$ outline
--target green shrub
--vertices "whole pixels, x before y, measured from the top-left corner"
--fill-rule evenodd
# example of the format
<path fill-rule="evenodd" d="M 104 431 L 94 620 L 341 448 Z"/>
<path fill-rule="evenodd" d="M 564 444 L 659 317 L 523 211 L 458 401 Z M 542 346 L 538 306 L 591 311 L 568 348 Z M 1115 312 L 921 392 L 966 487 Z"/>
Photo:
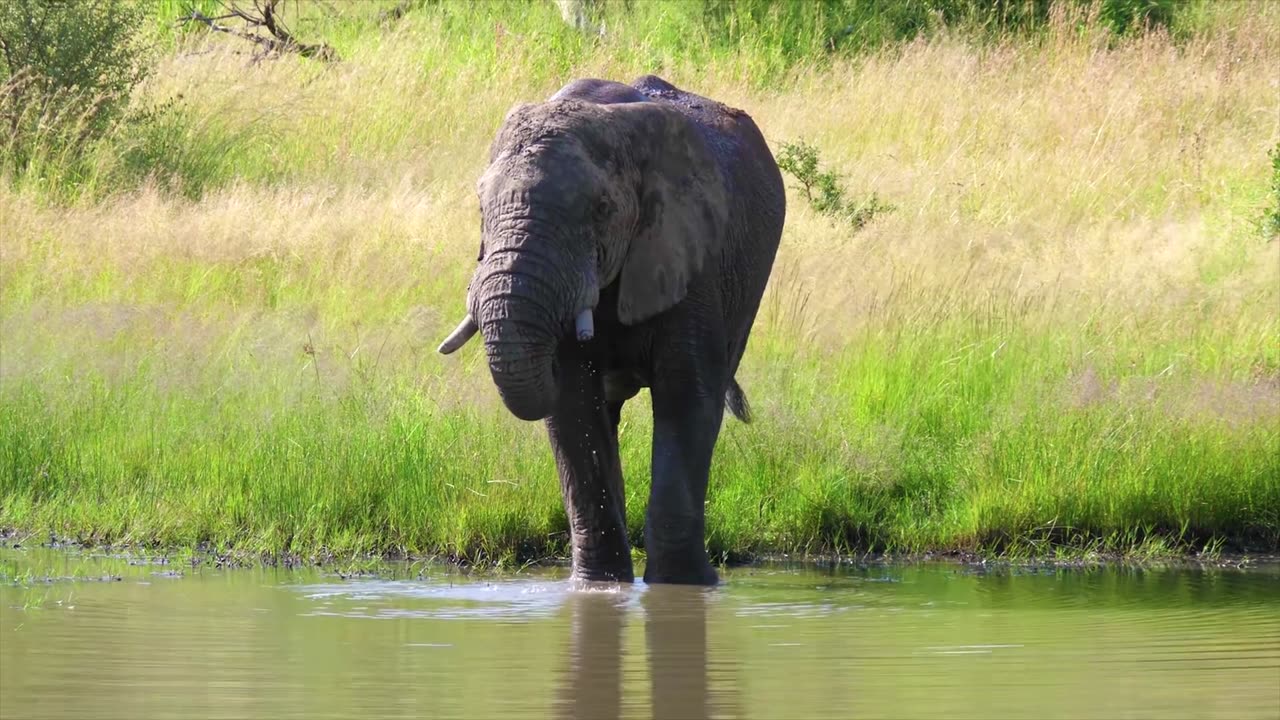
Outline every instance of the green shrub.
<path fill-rule="evenodd" d="M 859 201 L 850 200 L 835 171 L 823 171 L 820 167 L 817 148 L 803 141 L 794 143 L 783 142 L 777 160 L 779 168 L 796 178 L 809 204 L 816 212 L 849 224 L 856 232 L 871 222 L 876 216 L 894 211 L 895 207 L 882 201 L 874 192 Z"/>
<path fill-rule="evenodd" d="M 144 7 L 134 0 L 86 0 L 82 2 L 51 2 L 47 0 L 4 0 L 5 8 L 0 15 L 0 117 L 7 138 L 0 147 L 0 169 L 16 174 L 65 172 L 80 161 L 84 150 L 124 115 L 132 91 L 151 72 L 151 56 L 144 32 Z"/>
<path fill-rule="evenodd" d="M 1189 4 L 1187 0 L 1103 0 L 1100 9 L 1100 18 L 1114 33 L 1123 34 L 1154 26 L 1165 27 L 1171 26 L 1178 11 Z"/>

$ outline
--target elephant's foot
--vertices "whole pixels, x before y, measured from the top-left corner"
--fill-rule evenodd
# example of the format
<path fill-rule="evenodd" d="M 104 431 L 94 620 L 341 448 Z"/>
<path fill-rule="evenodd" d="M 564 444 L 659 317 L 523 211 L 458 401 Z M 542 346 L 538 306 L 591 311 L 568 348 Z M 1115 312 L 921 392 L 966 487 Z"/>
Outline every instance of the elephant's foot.
<path fill-rule="evenodd" d="M 611 582 L 630 583 L 634 581 L 634 575 L 629 548 L 624 547 L 609 551 L 587 554 L 578 552 L 575 548 L 572 565 L 572 579 L 576 581 L 597 582 Z"/>
<path fill-rule="evenodd" d="M 597 583 L 634 583 L 634 572 L 629 566 L 625 569 L 610 569 L 582 568 L 575 565 L 572 570 L 571 579 L 576 582 Z"/>
<path fill-rule="evenodd" d="M 700 552 L 694 551 L 672 555 L 657 556 L 650 554 L 646 565 L 643 580 L 647 584 L 718 585 L 718 574 L 708 560 L 704 549 Z"/>

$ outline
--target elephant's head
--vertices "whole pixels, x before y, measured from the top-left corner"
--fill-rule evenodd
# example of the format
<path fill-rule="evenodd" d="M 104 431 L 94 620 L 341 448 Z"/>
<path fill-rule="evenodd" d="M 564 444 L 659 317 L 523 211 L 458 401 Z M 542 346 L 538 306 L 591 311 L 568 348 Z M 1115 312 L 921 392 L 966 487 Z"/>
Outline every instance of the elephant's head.
<path fill-rule="evenodd" d="M 468 316 L 440 347 L 442 354 L 454 351 L 478 331 L 483 335 L 491 374 L 508 409 L 522 420 L 542 419 L 552 412 L 558 393 L 554 360 L 558 343 L 592 338 L 592 317 L 603 288 L 618 283 L 616 315 L 623 324 L 636 324 L 669 308 L 684 298 L 689 282 L 718 250 L 727 220 L 727 193 L 722 175 L 696 125 L 672 107 L 651 102 L 604 105 L 564 100 L 516 107 L 509 112 L 491 148 L 490 163 L 477 185 L 482 217 L 482 240 L 478 265 L 468 288 Z"/>

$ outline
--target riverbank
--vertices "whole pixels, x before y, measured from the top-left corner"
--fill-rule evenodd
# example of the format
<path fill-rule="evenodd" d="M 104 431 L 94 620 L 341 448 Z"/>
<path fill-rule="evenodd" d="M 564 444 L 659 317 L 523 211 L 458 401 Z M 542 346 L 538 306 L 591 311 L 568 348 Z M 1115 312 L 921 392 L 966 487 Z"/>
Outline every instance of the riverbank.
<path fill-rule="evenodd" d="M 535 573 L 569 571 L 568 557 L 551 557 L 519 564 L 469 563 L 465 559 L 434 556 L 409 556 L 339 555 L 326 551 L 305 557 L 294 553 L 268 554 L 219 549 L 209 546 L 163 548 L 134 545 L 97 545 L 10 529 L 0 530 L 0 584 L 36 585 L 78 580 L 115 581 L 117 574 L 68 574 L 54 567 L 79 560 L 103 559 L 137 567 L 158 568 L 158 572 L 175 577 L 203 569 L 228 570 L 270 568 L 285 570 L 316 569 L 342 579 L 410 579 L 427 575 L 454 574 L 476 577 L 513 578 L 529 570 Z M 1280 554 L 1273 552 L 1170 552 L 1158 553 L 1089 551 L 1081 548 L 1056 548 L 1053 553 L 1041 555 L 986 555 L 958 551 L 899 554 L 869 552 L 847 555 L 823 555 L 801 556 L 785 554 L 718 558 L 721 571 L 835 571 L 869 567 L 950 566 L 983 573 L 1065 571 L 1109 568 L 1234 570 L 1257 569 L 1280 571 Z M 34 563 L 45 571 L 18 570 L 19 563 L 3 563 L 36 551 L 60 559 L 58 563 Z M 636 552 L 636 562 L 644 563 L 644 552 Z"/>
<path fill-rule="evenodd" d="M 792 188 L 782 249 L 739 378 L 756 411 L 753 425 L 726 420 L 712 472 L 707 541 L 715 557 L 948 552 L 1035 557 L 1095 553 L 1158 557 L 1243 550 L 1274 552 L 1280 542 L 1280 249 L 1261 226 L 1276 180 L 1267 153 L 1280 142 L 1274 69 L 1280 62 L 1279 22 L 1226 20 L 1190 38 L 1158 32 L 1114 38 L 1064 27 L 1032 39 L 981 40 L 949 33 L 860 55 L 789 68 L 776 84 L 750 82 L 756 56 L 712 56 L 699 66 L 573 47 L 547 63 L 545 35 L 457 25 L 425 11 L 389 32 L 352 33 L 332 66 L 293 57 L 251 62 L 232 38 L 187 37 L 175 45 L 144 92 L 186 101 L 172 146 L 185 171 L 208 170 L 198 193 L 160 181 L 62 201 L 23 181 L 0 185 L 0 525 L 97 544 L 216 549 L 249 557 L 435 557 L 507 567 L 564 556 L 565 520 L 544 430 L 505 413 L 475 348 L 443 359 L 433 349 L 459 315 L 479 233 L 472 187 L 494 129 L 510 104 L 545 97 L 568 78 L 589 75 L 626 78 L 657 69 L 674 82 L 749 111 L 772 145 L 807 139 L 857 198 L 873 194 L 894 208 L 857 229 L 814 212 Z M 621 435 L 630 534 L 639 543 L 648 488 L 650 422 L 645 393 L 625 410 Z"/>

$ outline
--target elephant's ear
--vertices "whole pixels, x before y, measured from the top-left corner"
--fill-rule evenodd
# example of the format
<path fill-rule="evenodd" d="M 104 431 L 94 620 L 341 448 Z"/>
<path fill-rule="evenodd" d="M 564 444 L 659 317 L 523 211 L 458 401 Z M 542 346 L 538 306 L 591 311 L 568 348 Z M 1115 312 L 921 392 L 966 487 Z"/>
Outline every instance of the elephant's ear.
<path fill-rule="evenodd" d="M 676 109 L 659 103 L 646 102 L 612 106 L 609 111 L 624 125 L 638 174 L 636 231 L 627 250 L 619 276 L 618 318 L 625 324 L 635 324 L 664 311 L 683 299 L 693 278 L 718 255 L 727 222 L 728 210 L 727 190 L 719 167 L 694 123 Z"/>

